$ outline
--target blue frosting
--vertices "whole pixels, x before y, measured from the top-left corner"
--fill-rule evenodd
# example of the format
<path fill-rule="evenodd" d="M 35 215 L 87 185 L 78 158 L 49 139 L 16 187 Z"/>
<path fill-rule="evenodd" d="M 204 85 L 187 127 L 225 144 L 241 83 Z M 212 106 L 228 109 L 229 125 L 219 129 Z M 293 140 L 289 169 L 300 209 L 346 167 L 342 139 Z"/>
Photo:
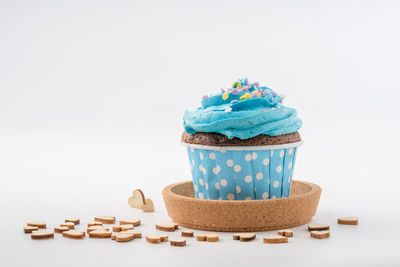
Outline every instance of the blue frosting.
<path fill-rule="evenodd" d="M 199 132 L 210 132 L 219 133 L 224 135 L 231 139 L 235 137 L 242 139 L 247 139 L 262 134 L 273 136 L 292 133 L 298 131 L 302 125 L 302 121 L 298 118 L 296 110 L 281 104 L 282 98 L 278 94 L 268 87 L 259 87 L 257 83 L 249 84 L 247 79 L 240 79 L 234 83 L 232 88 L 215 95 L 206 97 L 202 100 L 201 107 L 194 111 L 186 111 L 184 115 L 184 128 L 187 133 L 192 134 Z"/>

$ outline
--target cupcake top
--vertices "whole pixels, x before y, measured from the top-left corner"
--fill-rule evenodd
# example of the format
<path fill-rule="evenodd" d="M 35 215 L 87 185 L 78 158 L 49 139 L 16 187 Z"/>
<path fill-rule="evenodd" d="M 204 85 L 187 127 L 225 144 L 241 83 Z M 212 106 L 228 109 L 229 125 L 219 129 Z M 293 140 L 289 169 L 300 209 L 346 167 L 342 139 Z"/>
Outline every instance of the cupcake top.
<path fill-rule="evenodd" d="M 184 114 L 184 129 L 189 134 L 194 134 L 199 132 L 206 133 L 218 133 L 230 138 L 248 139 L 260 135 L 276 136 L 294 133 L 300 129 L 302 122 L 298 117 L 296 109 L 282 105 L 283 97 L 278 94 L 270 88 L 265 86 L 261 86 L 256 82 L 250 83 L 247 78 L 237 80 L 233 83 L 232 88 L 226 89 L 221 89 L 221 93 L 203 97 L 200 107 L 193 111 L 186 111 Z"/>

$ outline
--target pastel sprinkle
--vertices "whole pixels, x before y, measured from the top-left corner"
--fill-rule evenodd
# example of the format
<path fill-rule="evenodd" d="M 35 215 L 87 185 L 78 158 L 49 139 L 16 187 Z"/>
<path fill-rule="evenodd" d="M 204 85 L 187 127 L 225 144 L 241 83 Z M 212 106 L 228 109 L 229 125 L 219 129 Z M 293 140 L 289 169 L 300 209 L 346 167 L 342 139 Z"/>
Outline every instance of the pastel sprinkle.
<path fill-rule="evenodd" d="M 223 92 L 222 98 L 223 100 L 227 100 L 229 96 L 229 95 L 226 91 L 224 94 Z"/>
<path fill-rule="evenodd" d="M 251 97 L 250 93 L 246 93 L 240 97 L 239 100 L 241 100 L 250 99 Z"/>
<path fill-rule="evenodd" d="M 241 89 L 244 91 L 247 91 L 249 88 L 249 86 L 245 86 Z"/>
<path fill-rule="evenodd" d="M 224 92 L 226 91 L 222 88 L 220 89 L 223 94 Z"/>
<path fill-rule="evenodd" d="M 255 87 L 259 87 L 259 82 L 255 82 L 253 83 Z"/>
<path fill-rule="evenodd" d="M 231 107 L 227 107 L 224 111 L 225 112 L 231 112 L 232 110 L 232 108 Z"/>
<path fill-rule="evenodd" d="M 209 96 L 206 95 L 205 94 L 202 98 L 203 101 L 205 99 Z"/>
<path fill-rule="evenodd" d="M 258 97 L 259 95 L 257 94 L 259 93 L 255 91 L 251 93 L 251 97 Z"/>
<path fill-rule="evenodd" d="M 239 93 L 239 89 L 235 88 L 232 89 L 233 95 L 237 95 Z"/>
<path fill-rule="evenodd" d="M 231 102 L 232 104 L 238 102 L 238 100 L 232 100 Z"/>
<path fill-rule="evenodd" d="M 277 95 L 277 93 L 273 91 L 272 90 L 272 95 L 275 96 Z"/>

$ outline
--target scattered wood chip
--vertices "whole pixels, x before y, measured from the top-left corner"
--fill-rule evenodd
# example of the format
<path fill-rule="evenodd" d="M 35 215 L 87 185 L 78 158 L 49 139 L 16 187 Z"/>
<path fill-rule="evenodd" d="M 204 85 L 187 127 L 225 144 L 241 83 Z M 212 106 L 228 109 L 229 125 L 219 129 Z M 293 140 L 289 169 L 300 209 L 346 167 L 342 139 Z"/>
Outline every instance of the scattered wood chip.
<path fill-rule="evenodd" d="M 59 227 L 54 227 L 54 233 L 61 233 L 65 231 L 69 231 L 70 229 L 70 228 L 65 226 L 61 226 Z"/>
<path fill-rule="evenodd" d="M 139 189 L 137 189 L 133 191 L 132 195 L 128 200 L 128 204 L 133 208 L 138 208 L 138 209 L 142 208 L 142 207 L 145 202 L 145 198 L 143 192 Z"/>
<path fill-rule="evenodd" d="M 125 231 L 122 232 L 126 233 L 133 233 L 136 239 L 137 238 L 142 238 L 142 233 L 140 231 L 134 230 L 129 230 Z"/>
<path fill-rule="evenodd" d="M 89 232 L 89 237 L 92 238 L 111 238 L 112 232 L 111 232 L 104 230 L 96 230 Z"/>
<path fill-rule="evenodd" d="M 240 241 L 243 242 L 251 241 L 255 239 L 256 238 L 256 234 L 254 233 L 243 233 L 241 234 L 240 235 Z"/>
<path fill-rule="evenodd" d="M 318 239 L 322 239 L 329 238 L 330 236 L 330 231 L 328 230 L 325 230 L 321 231 L 311 231 L 310 233 L 310 237 Z"/>
<path fill-rule="evenodd" d="M 171 240 L 170 243 L 171 246 L 181 247 L 186 246 L 186 240 L 184 239 L 174 239 L 176 240 Z"/>
<path fill-rule="evenodd" d="M 24 229 L 24 233 L 33 233 L 31 232 L 36 231 L 40 228 L 36 226 L 25 226 Z"/>
<path fill-rule="evenodd" d="M 218 234 L 214 233 L 209 233 L 205 235 L 207 236 L 207 242 L 216 242 L 220 239 L 219 238 Z"/>
<path fill-rule="evenodd" d="M 234 233 L 233 236 L 233 240 L 240 240 L 240 237 L 241 233 Z"/>
<path fill-rule="evenodd" d="M 74 239 L 83 239 L 85 237 L 85 233 L 84 231 L 76 230 L 67 230 L 69 231 L 64 231 L 62 234 L 63 237 Z"/>
<path fill-rule="evenodd" d="M 135 234 L 133 233 L 123 232 L 116 234 L 116 239 L 114 239 L 118 242 L 127 242 L 132 240 L 135 239 Z"/>
<path fill-rule="evenodd" d="M 196 236 L 196 240 L 199 241 L 207 241 L 207 235 L 205 234 L 199 234 L 197 235 Z"/>
<path fill-rule="evenodd" d="M 41 229 L 45 229 L 46 227 L 46 223 L 44 222 L 39 221 L 35 221 L 33 222 L 28 222 L 27 225 L 30 226 L 35 226 Z"/>
<path fill-rule="evenodd" d="M 131 224 L 127 224 L 125 225 L 121 225 L 121 231 L 133 230 L 134 228 L 135 227 Z"/>
<path fill-rule="evenodd" d="M 154 205 L 152 200 L 148 198 L 149 199 L 145 199 L 145 201 L 143 205 L 142 204 L 141 209 L 145 212 L 154 212 Z"/>
<path fill-rule="evenodd" d="M 160 235 L 161 241 L 162 242 L 168 242 L 168 235 Z"/>
<path fill-rule="evenodd" d="M 74 229 L 75 225 L 75 224 L 71 222 L 68 222 L 60 224 L 60 227 L 66 227 L 70 229 Z"/>
<path fill-rule="evenodd" d="M 358 225 L 358 218 L 356 217 L 344 217 L 342 218 L 338 218 L 338 224 L 351 225 Z"/>
<path fill-rule="evenodd" d="M 266 237 L 264 237 L 264 243 L 276 244 L 277 243 L 288 243 L 288 238 L 283 236 L 277 235 L 269 235 Z"/>
<path fill-rule="evenodd" d="M 91 232 L 96 230 L 100 230 L 109 231 L 109 228 L 108 228 L 101 226 L 92 226 L 87 228 L 87 233 L 89 234 Z"/>
<path fill-rule="evenodd" d="M 141 223 L 142 222 L 138 219 L 123 219 L 125 220 L 120 220 L 120 225 L 126 225 L 130 224 L 134 226 L 135 227 L 140 225 Z"/>
<path fill-rule="evenodd" d="M 317 230 L 318 231 L 325 230 L 329 230 L 329 225 L 325 224 L 318 224 L 312 223 L 314 224 L 309 224 L 308 226 L 308 230 L 311 231 Z"/>
<path fill-rule="evenodd" d="M 114 224 L 115 222 L 115 217 L 111 216 L 102 216 L 98 217 L 95 217 L 94 220 L 97 221 L 102 222 L 104 224 Z"/>
<path fill-rule="evenodd" d="M 182 230 L 181 235 L 183 237 L 192 237 L 194 236 L 194 232 L 190 230 Z"/>
<path fill-rule="evenodd" d="M 175 229 L 178 229 L 179 227 L 178 223 L 174 223 Z"/>
<path fill-rule="evenodd" d="M 115 232 L 120 232 L 122 230 L 122 226 L 120 225 L 115 225 L 112 227 L 112 231 Z"/>
<path fill-rule="evenodd" d="M 75 224 L 75 225 L 80 224 L 80 219 L 78 218 L 69 218 L 65 219 L 66 224 L 67 222 L 71 222 Z"/>
<path fill-rule="evenodd" d="M 96 221 L 94 222 L 92 222 L 88 223 L 88 227 L 95 226 L 101 226 L 104 224 L 102 222 Z"/>
<path fill-rule="evenodd" d="M 146 241 L 150 243 L 159 243 L 161 242 L 161 238 L 160 235 L 146 235 Z"/>
<path fill-rule="evenodd" d="M 39 240 L 40 239 L 45 239 L 54 238 L 54 233 L 46 231 L 33 231 L 31 234 L 31 239 Z"/>
<path fill-rule="evenodd" d="M 287 237 L 293 237 L 293 231 L 290 229 L 283 229 L 285 230 L 280 230 L 276 233 L 279 235 Z"/>
<path fill-rule="evenodd" d="M 171 232 L 176 230 L 175 225 L 174 223 L 165 223 L 161 224 L 156 224 L 156 229 L 158 230 Z"/>

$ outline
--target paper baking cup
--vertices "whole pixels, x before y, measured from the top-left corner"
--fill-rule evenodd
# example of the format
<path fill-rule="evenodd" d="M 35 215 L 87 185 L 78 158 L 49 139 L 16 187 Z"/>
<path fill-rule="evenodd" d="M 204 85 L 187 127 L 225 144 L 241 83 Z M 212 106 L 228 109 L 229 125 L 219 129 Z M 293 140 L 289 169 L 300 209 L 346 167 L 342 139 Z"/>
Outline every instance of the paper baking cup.
<path fill-rule="evenodd" d="M 262 146 L 230 146 L 226 147 L 220 146 L 208 146 L 185 143 L 182 143 L 187 149 L 190 166 L 192 175 L 195 197 L 200 199 L 241 200 L 265 199 L 289 197 L 297 149 L 303 142 L 298 142 L 280 145 Z"/>

